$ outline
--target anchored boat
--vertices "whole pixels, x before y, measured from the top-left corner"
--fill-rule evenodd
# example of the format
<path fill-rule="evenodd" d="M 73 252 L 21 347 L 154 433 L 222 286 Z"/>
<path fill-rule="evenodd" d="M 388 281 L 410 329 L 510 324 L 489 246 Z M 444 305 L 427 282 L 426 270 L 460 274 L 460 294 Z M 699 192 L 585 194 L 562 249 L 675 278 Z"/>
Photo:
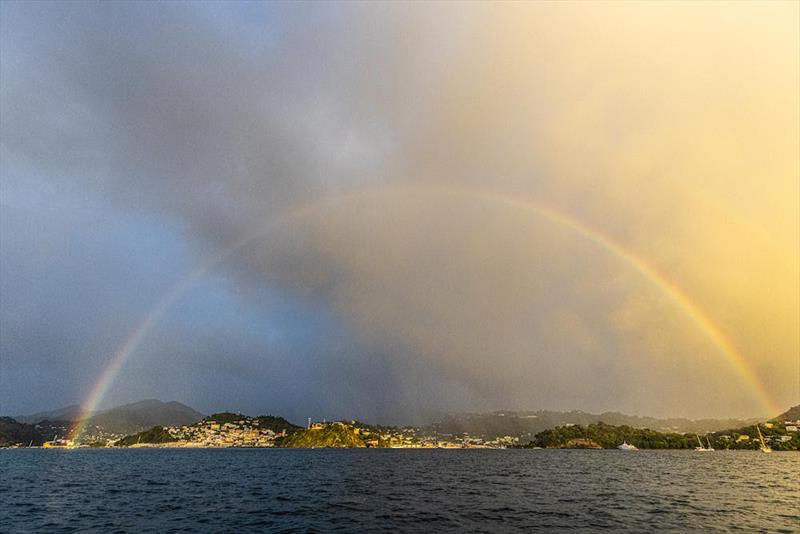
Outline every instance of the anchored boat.
<path fill-rule="evenodd" d="M 707 437 L 707 446 L 705 446 L 699 436 L 696 433 L 696 437 L 698 441 L 699 445 L 694 450 L 698 452 L 711 452 L 715 450 L 710 446 L 710 441 Z"/>
<path fill-rule="evenodd" d="M 761 452 L 766 453 L 771 453 L 772 449 L 766 445 L 763 436 L 760 431 L 760 427 L 757 423 L 756 426 L 760 443 L 760 448 Z"/>

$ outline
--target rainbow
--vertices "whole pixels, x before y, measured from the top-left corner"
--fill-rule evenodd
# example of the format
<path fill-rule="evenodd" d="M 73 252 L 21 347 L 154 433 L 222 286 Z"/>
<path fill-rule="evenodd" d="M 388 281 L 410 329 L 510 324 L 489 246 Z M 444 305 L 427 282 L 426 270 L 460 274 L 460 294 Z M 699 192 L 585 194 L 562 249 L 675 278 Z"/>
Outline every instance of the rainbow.
<path fill-rule="evenodd" d="M 129 335 L 121 346 L 115 353 L 99 378 L 91 390 L 89 395 L 81 406 L 79 420 L 76 426 L 72 429 L 70 439 L 75 440 L 79 438 L 85 430 L 91 416 L 99 406 L 126 361 L 153 327 L 157 324 L 168 309 L 183 293 L 190 286 L 207 272 L 209 266 L 204 265 L 200 268 L 196 269 L 186 276 L 168 291 Z"/>
<path fill-rule="evenodd" d="M 489 202 L 508 208 L 532 213 L 556 225 L 569 229 L 608 252 L 632 268 L 669 298 L 698 328 L 710 340 L 747 386 L 760 407 L 772 415 L 780 412 L 780 408 L 771 399 L 757 375 L 744 356 L 714 323 L 708 315 L 679 287 L 646 261 L 625 248 L 611 238 L 564 213 L 529 199 L 523 199 L 478 188 L 446 186 L 417 185 L 358 190 L 290 207 L 229 247 L 203 261 L 163 296 L 131 333 L 117 350 L 82 404 L 80 421 L 72 433 L 72 439 L 78 439 L 85 430 L 88 418 L 95 412 L 126 362 L 149 332 L 160 320 L 173 303 L 195 282 L 243 247 L 261 238 L 270 230 L 351 201 L 400 195 L 437 195 L 475 200 L 479 202 Z"/>

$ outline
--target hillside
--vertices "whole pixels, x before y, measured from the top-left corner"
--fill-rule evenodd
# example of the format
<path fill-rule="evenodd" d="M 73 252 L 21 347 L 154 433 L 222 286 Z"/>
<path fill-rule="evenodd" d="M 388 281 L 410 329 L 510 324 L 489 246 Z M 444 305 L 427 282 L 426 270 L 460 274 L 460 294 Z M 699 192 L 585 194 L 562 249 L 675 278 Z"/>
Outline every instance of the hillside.
<path fill-rule="evenodd" d="M 554 411 L 500 412 L 477 414 L 452 414 L 435 423 L 423 427 L 402 429 L 359 424 L 344 425 L 337 423 L 306 430 L 278 416 L 267 415 L 254 418 L 231 412 L 221 412 L 207 417 L 188 406 L 175 401 L 166 402 L 150 399 L 102 411 L 88 419 L 79 443 L 104 442 L 135 434 L 137 442 L 150 443 L 151 435 L 139 434 L 155 427 L 171 428 L 190 427 L 205 421 L 204 441 L 215 442 L 222 440 L 212 428 L 216 422 L 221 426 L 230 424 L 246 432 L 257 431 L 257 443 L 274 441 L 276 446 L 295 447 L 329 447 L 398 446 L 413 443 L 463 443 L 468 440 L 478 443 L 514 443 L 516 438 L 522 443 L 533 442 L 541 432 L 562 428 L 594 428 L 603 423 L 605 427 L 626 427 L 634 431 L 648 429 L 661 435 L 649 435 L 648 439 L 663 440 L 662 434 L 710 435 L 713 443 L 716 435 L 726 434 L 732 436 L 749 435 L 754 432 L 754 419 L 693 420 L 677 418 L 663 419 L 627 415 L 616 412 L 594 414 L 581 411 L 560 412 Z M 70 431 L 77 423 L 73 420 L 40 417 L 76 414 L 77 405 L 26 416 L 23 420 L 7 417 L 0 419 L 0 446 L 34 443 L 70 435 Z M 574 434 L 577 430 L 567 431 L 573 446 L 598 444 L 604 447 L 608 444 L 591 436 Z M 800 420 L 800 404 L 770 420 L 777 423 L 775 431 L 784 428 L 783 421 Z M 724 448 L 748 448 L 752 443 L 724 443 L 719 444 Z M 790 439 L 775 448 L 797 448 L 796 439 Z M 234 436 L 234 442 L 248 443 L 246 439 Z M 668 446 L 672 447 L 676 441 L 669 437 Z M 541 446 L 564 446 L 560 443 Z M 36 424 L 25 423 L 36 418 Z"/>
<path fill-rule="evenodd" d="M 303 429 L 296 425 L 295 425 L 284 418 L 279 416 L 265 415 L 267 416 L 259 416 L 255 418 L 258 424 L 262 428 L 267 428 L 276 433 L 286 432 L 287 435 Z"/>
<path fill-rule="evenodd" d="M 360 429 L 340 423 L 333 423 L 319 427 L 314 427 L 297 432 L 286 437 L 280 444 L 281 447 L 290 448 L 362 448 L 367 446 L 361 435 Z"/>
<path fill-rule="evenodd" d="M 239 413 L 227 412 L 219 412 L 203 418 L 203 422 L 210 423 L 230 424 L 245 421 L 254 426 L 264 429 L 268 429 L 277 434 L 284 432 L 288 434 L 301 430 L 301 427 L 290 422 L 284 418 L 279 416 L 265 415 L 254 417 L 250 417 Z"/>
<path fill-rule="evenodd" d="M 170 434 L 167 430 L 160 426 L 156 426 L 152 428 L 132 435 L 127 436 L 116 442 L 115 446 L 126 447 L 142 443 L 153 444 L 165 443 L 177 441 L 175 437 Z"/>
<path fill-rule="evenodd" d="M 202 419 L 204 415 L 190 407 L 176 401 L 165 402 L 153 399 L 149 399 L 97 412 L 86 420 L 82 441 L 122 436 L 137 433 L 156 426 L 176 426 L 187 425 Z M 53 434 L 66 435 L 69 428 L 75 426 L 81 415 L 80 406 L 73 405 L 62 408 L 14 418 L 19 423 L 35 424 L 46 439 L 51 439 Z"/>
<path fill-rule="evenodd" d="M 607 412 L 596 414 L 579 411 L 564 412 L 542 410 L 523 412 L 497 412 L 485 414 L 453 414 L 445 416 L 441 421 L 429 425 L 425 428 L 441 434 L 458 435 L 467 434 L 491 439 L 503 436 L 517 437 L 524 441 L 530 439 L 536 434 L 544 430 L 566 425 L 588 425 L 602 422 L 611 425 L 638 428 L 651 428 L 661 432 L 692 433 L 703 433 L 723 430 L 755 423 L 757 419 L 709 419 L 693 420 L 682 418 L 663 419 L 628 415 L 617 412 Z"/>
<path fill-rule="evenodd" d="M 596 444 L 603 448 L 613 448 L 625 441 L 641 449 L 692 449 L 699 445 L 698 436 L 692 433 L 661 432 L 624 425 L 618 426 L 599 423 L 586 426 L 578 425 L 560 426 L 537 433 L 526 447 L 559 448 L 586 448 L 587 444 Z M 700 434 L 703 444 L 708 443 L 716 450 L 755 450 L 759 448 L 758 432 L 755 425 L 749 425 L 739 428 L 705 434 Z M 775 451 L 800 451 L 800 432 L 781 423 L 761 423 L 759 427 L 766 443 Z"/>
<path fill-rule="evenodd" d="M 645 429 L 636 428 L 626 425 L 618 426 L 601 423 L 585 426 L 580 425 L 562 426 L 540 432 L 534 438 L 528 446 L 532 447 L 555 448 L 592 448 L 589 444 L 605 448 L 614 448 L 624 442 L 632 444 L 641 449 L 692 449 L 698 444 L 694 435 L 674 433 L 666 433 Z"/>
<path fill-rule="evenodd" d="M 14 416 L 13 418 L 17 421 L 23 423 L 35 424 L 47 420 L 52 421 L 56 420 L 63 421 L 73 421 L 78 420 L 81 416 L 81 406 L 76 404 L 49 411 L 45 411 L 27 415 Z"/>
<path fill-rule="evenodd" d="M 250 417 L 242 414 L 230 412 L 222 412 L 211 415 L 189 425 L 163 426 L 156 426 L 148 430 L 127 436 L 110 444 L 123 447 L 134 446 L 214 447 L 272 447 L 293 432 L 298 432 L 300 428 L 281 417 L 269 416 Z"/>
<path fill-rule="evenodd" d="M 781 414 L 774 418 L 775 420 L 780 421 L 796 421 L 800 420 L 800 405 L 795 405 L 797 406 L 792 407 L 785 412 Z"/>
<path fill-rule="evenodd" d="M 767 445 L 777 451 L 795 451 L 800 450 L 800 434 L 795 425 L 785 425 L 783 421 L 772 421 L 759 424 L 760 431 Z M 759 448 L 758 430 L 755 425 L 748 425 L 743 427 L 718 432 L 710 435 L 711 441 L 715 448 L 755 450 Z"/>
<path fill-rule="evenodd" d="M 44 436 L 34 425 L 20 422 L 10 417 L 0 417 L 0 447 L 4 447 L 21 444 L 26 445 L 41 445 L 44 440 Z"/>
<path fill-rule="evenodd" d="M 41 445 L 45 441 L 51 440 L 55 438 L 64 438 L 69 436 L 74 424 L 72 421 L 44 420 L 34 424 L 26 423 L 18 421 L 10 417 L 0 417 L 0 447 L 4 447 L 18 445 Z"/>
<path fill-rule="evenodd" d="M 179 426 L 191 424 L 203 418 L 203 415 L 190 407 L 175 401 L 166 402 L 150 399 L 131 404 L 121 406 L 101 412 L 89 418 L 86 424 L 86 436 L 92 436 L 125 435 L 139 432 L 155 426 Z"/>

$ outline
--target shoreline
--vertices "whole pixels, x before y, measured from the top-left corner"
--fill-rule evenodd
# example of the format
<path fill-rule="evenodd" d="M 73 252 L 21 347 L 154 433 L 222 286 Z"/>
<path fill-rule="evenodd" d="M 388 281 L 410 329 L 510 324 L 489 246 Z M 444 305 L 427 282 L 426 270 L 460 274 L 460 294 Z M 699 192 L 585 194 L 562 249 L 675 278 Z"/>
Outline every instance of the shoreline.
<path fill-rule="evenodd" d="M 675 448 L 648 449 L 640 448 L 636 451 L 621 451 L 615 448 L 565 448 L 555 447 L 533 448 L 520 447 L 506 448 L 478 447 L 257 447 L 235 446 L 230 447 L 183 445 L 151 445 L 141 444 L 136 446 L 124 447 L 91 447 L 87 446 L 67 447 L 45 447 L 41 446 L 21 447 L 0 447 L 0 451 L 9 450 L 45 450 L 64 451 L 87 450 L 150 450 L 157 449 L 180 450 L 282 450 L 286 451 L 297 450 L 307 451 L 312 450 L 403 450 L 426 451 L 522 451 L 592 451 L 599 452 L 606 451 L 618 453 L 658 452 L 667 451 L 693 453 L 698 452 L 693 449 Z M 721 453 L 760 453 L 759 449 L 720 449 L 712 452 Z M 796 453 L 800 452 L 796 450 L 776 450 L 772 453 Z"/>

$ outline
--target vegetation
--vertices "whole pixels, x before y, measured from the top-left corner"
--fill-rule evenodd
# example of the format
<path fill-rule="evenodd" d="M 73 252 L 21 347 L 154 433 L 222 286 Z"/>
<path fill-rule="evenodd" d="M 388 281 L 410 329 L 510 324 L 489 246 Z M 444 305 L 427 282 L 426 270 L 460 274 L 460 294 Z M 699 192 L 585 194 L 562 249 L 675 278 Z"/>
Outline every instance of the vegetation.
<path fill-rule="evenodd" d="M 228 423 L 233 424 L 242 421 L 251 422 L 260 428 L 269 429 L 276 433 L 280 433 L 284 431 L 291 433 L 302 429 L 302 427 L 295 425 L 284 418 L 279 416 L 265 415 L 259 416 L 252 418 L 239 413 L 229 412 L 216 413 L 204 418 L 201 422 L 225 424 Z"/>
<path fill-rule="evenodd" d="M 125 405 L 101 412 L 92 416 L 84 423 L 88 434 L 96 434 L 100 428 L 105 435 L 112 435 L 129 434 L 145 430 L 154 426 L 177 426 L 190 424 L 202 418 L 202 415 L 191 408 L 175 401 L 165 402 L 151 399 Z"/>
<path fill-rule="evenodd" d="M 115 443 L 120 446 L 191 441 L 207 446 L 273 446 L 295 448 L 337 447 L 342 448 L 458 445 L 517 446 L 511 438 L 492 442 L 486 438 L 497 434 L 504 436 L 524 435 L 529 442 L 525 447 L 576 448 L 613 448 L 624 441 L 643 449 L 691 449 L 699 445 L 694 431 L 682 430 L 685 434 L 669 428 L 659 431 L 639 427 L 644 419 L 610 413 L 614 424 L 592 421 L 598 416 L 581 412 L 552 412 L 540 411 L 449 416 L 441 422 L 422 428 L 400 428 L 368 425 L 357 421 L 318 424 L 310 429 L 303 429 L 282 417 L 269 415 L 253 417 L 231 412 L 216 413 L 194 423 L 157 426 L 126 436 Z M 31 425 L 9 417 L 0 417 L 0 447 L 38 445 L 57 436 L 70 436 L 74 422 L 59 420 L 43 420 Z M 144 401 L 95 415 L 89 422 L 113 413 L 122 426 L 145 424 L 141 416 L 186 421 L 198 414 L 191 409 L 176 402 Z M 697 431 L 704 444 L 708 442 L 717 450 L 728 449 L 757 450 L 760 444 L 755 423 L 739 421 L 726 430 L 711 432 Z M 800 406 L 796 406 L 759 426 L 768 446 L 777 451 L 800 450 L 800 433 L 784 422 L 800 420 Z M 102 427 L 92 434 L 85 433 L 83 444 L 99 448 L 109 441 L 108 427 Z M 554 423 L 557 418 L 570 420 L 570 424 Z M 632 424 L 618 424 L 618 420 L 633 420 Z M 675 420 L 656 420 L 662 423 Z"/>
<path fill-rule="evenodd" d="M 142 443 L 164 443 L 176 441 L 176 440 L 167 430 L 160 426 L 156 426 L 148 430 L 124 437 L 116 443 L 117 446 L 126 447 Z"/>
<path fill-rule="evenodd" d="M 234 423 L 238 421 L 248 419 L 245 415 L 239 413 L 229 412 L 221 412 L 210 415 L 202 420 L 205 422 L 214 422 L 222 424 L 229 423 Z"/>
<path fill-rule="evenodd" d="M 777 421 L 796 421 L 800 420 L 800 404 L 795 406 L 790 408 L 790 409 L 774 418 Z"/>
<path fill-rule="evenodd" d="M 561 448 L 591 448 L 595 445 L 604 448 L 613 448 L 625 441 L 641 449 L 693 449 L 699 445 L 697 436 L 693 434 L 665 433 L 623 425 L 619 426 L 609 425 L 603 422 L 586 426 L 576 425 L 561 426 L 537 433 L 526 447 Z M 714 433 L 700 435 L 703 444 L 710 443 L 712 447 L 718 450 L 724 449 L 737 450 L 755 450 L 759 448 L 758 432 L 754 424 L 743 427 Z M 760 424 L 761 432 L 766 442 L 774 451 L 800 450 L 800 432 L 787 432 L 783 423 L 778 420 Z"/>
<path fill-rule="evenodd" d="M 759 448 L 760 443 L 755 424 L 710 435 L 711 444 L 716 449 L 743 450 L 755 450 Z M 762 434 L 769 447 L 776 451 L 795 451 L 800 450 L 800 432 L 787 432 L 783 423 L 778 421 L 770 421 L 759 426 Z"/>
<path fill-rule="evenodd" d="M 35 425 L 18 422 L 14 419 L 10 417 L 0 417 L 0 447 L 6 447 L 16 445 L 28 445 L 32 443 L 34 445 L 42 445 L 44 438 Z"/>
<path fill-rule="evenodd" d="M 313 427 L 309 429 L 298 431 L 284 438 L 280 443 L 280 447 L 291 448 L 361 448 L 366 447 L 366 443 L 362 437 L 360 429 L 341 423 L 334 423 L 319 427 Z"/>
<path fill-rule="evenodd" d="M 268 416 L 259 416 L 255 418 L 259 427 L 269 429 L 276 433 L 280 433 L 284 431 L 289 434 L 302 430 L 302 427 L 293 424 L 284 418 L 279 416 L 266 415 Z"/>
<path fill-rule="evenodd" d="M 440 434 L 457 436 L 465 434 L 490 439 L 505 436 L 513 436 L 525 440 L 531 439 L 536 433 L 568 424 L 581 425 L 585 426 L 602 422 L 612 425 L 655 429 L 661 432 L 694 433 L 703 434 L 710 431 L 719 431 L 755 423 L 757 419 L 711 419 L 693 420 L 682 418 L 661 419 L 649 417 L 631 416 L 616 412 L 606 412 L 598 415 L 581 411 L 564 412 L 544 410 L 538 411 L 514 412 L 507 411 L 484 414 L 449 414 L 440 421 L 429 425 L 426 429 Z"/>
<path fill-rule="evenodd" d="M 618 426 L 609 425 L 601 422 L 596 424 L 591 424 L 585 427 L 580 425 L 562 426 L 543 431 L 535 435 L 529 446 L 552 448 L 586 448 L 592 444 L 605 448 L 614 448 L 624 442 L 631 444 L 643 449 L 685 449 L 694 448 L 697 444 L 695 436 L 675 433 L 663 433 L 647 429 L 638 429 L 626 425 Z"/>

